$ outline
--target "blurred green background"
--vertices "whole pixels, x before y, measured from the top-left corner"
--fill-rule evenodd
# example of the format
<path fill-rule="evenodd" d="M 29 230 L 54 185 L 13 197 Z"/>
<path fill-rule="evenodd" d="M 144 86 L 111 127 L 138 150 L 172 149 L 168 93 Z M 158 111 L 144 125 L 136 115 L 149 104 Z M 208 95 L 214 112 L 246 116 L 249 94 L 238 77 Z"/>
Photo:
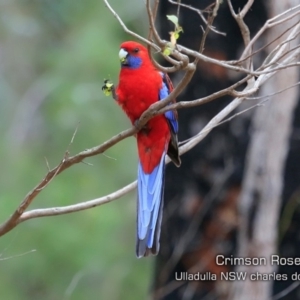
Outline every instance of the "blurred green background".
<path fill-rule="evenodd" d="M 79 122 L 79 129 L 70 150 L 71 155 L 97 145 L 131 125 L 121 110 L 112 99 L 104 96 L 101 90 L 103 79 L 109 77 L 116 83 L 119 69 L 118 52 L 120 43 L 131 38 L 124 33 L 118 23 L 101 1 L 91 0 L 35 0 L 0 0 L 0 129 L 1 133 L 0 160 L 1 169 L 0 188 L 0 222 L 5 221 L 24 197 L 47 173 L 45 157 L 53 168 L 62 158 Z M 136 199 L 135 191 L 119 200 L 90 210 L 68 215 L 30 220 L 0 238 L 0 299 L 145 299 L 151 282 L 153 259 L 135 259 L 135 213 Z M 35 200 L 30 208 L 40 208 L 74 204 L 105 195 L 135 180 L 137 159 L 135 139 L 129 138 L 110 149 L 105 154 L 85 160 L 93 165 L 81 164 L 72 167 L 56 178 Z M 112 0 L 111 4 L 120 14 L 129 27 L 145 36 L 148 25 L 143 1 L 135 0 L 131 2 Z"/>

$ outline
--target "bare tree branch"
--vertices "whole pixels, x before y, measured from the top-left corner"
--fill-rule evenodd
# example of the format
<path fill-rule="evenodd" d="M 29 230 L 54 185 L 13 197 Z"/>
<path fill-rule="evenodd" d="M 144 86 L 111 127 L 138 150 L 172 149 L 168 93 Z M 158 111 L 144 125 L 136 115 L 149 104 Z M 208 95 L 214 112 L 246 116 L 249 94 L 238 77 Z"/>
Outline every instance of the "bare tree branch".
<path fill-rule="evenodd" d="M 181 7 L 179 6 L 189 9 L 198 13 L 202 20 L 209 29 L 214 32 L 218 34 L 226 36 L 226 33 L 216 30 L 214 26 L 213 28 L 212 24 L 209 24 L 209 23 L 204 16 L 201 10 L 199 9 L 194 8 L 193 6 L 181 3 L 176 2 L 172 0 L 168 0 L 171 4 L 178 5 L 176 6 Z"/>
<path fill-rule="evenodd" d="M 296 16 L 298 16 L 300 13 L 300 5 L 296 5 L 298 6 L 293 7 L 278 15 L 268 20 L 267 21 L 265 24 L 258 32 L 250 42 L 245 49 L 241 57 L 241 60 L 245 58 L 245 56 L 247 56 L 250 49 L 258 39 L 266 30 L 283 23 L 290 20 Z M 275 22 L 275 20 L 279 19 L 287 14 L 289 14 L 296 9 L 296 12 L 282 19 Z"/>
<path fill-rule="evenodd" d="M 118 199 L 136 188 L 138 182 L 134 181 L 126 186 L 110 194 L 103 197 L 98 198 L 84 202 L 67 206 L 57 207 L 42 209 L 36 209 L 23 213 L 20 217 L 17 224 L 30 219 L 34 218 L 59 215 L 71 213 L 88 209 L 102 205 Z"/>

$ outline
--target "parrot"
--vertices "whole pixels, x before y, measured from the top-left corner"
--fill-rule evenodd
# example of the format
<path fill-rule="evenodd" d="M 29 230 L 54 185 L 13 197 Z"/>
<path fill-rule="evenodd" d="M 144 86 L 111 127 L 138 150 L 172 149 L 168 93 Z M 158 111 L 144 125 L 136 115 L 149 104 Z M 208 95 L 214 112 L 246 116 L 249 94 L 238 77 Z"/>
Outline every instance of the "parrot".
<path fill-rule="evenodd" d="M 165 160 L 166 153 L 178 168 L 181 163 L 179 155 L 177 134 L 179 129 L 177 118 L 177 114 L 176 110 L 170 110 L 162 114 L 154 117 L 148 121 L 136 135 L 139 161 L 138 160 L 137 191 L 137 210 L 136 255 L 138 258 L 158 254 L 160 245 L 159 241 L 162 221 L 164 188 Z M 119 57 L 121 65 L 119 76 L 119 82 L 115 90 L 113 90 L 113 97 L 126 114 L 131 121 L 132 125 L 136 125 L 143 112 L 147 110 L 150 105 L 167 97 L 174 88 L 168 75 L 156 69 L 150 58 L 147 48 L 139 43 L 132 41 L 127 41 L 120 44 Z"/>

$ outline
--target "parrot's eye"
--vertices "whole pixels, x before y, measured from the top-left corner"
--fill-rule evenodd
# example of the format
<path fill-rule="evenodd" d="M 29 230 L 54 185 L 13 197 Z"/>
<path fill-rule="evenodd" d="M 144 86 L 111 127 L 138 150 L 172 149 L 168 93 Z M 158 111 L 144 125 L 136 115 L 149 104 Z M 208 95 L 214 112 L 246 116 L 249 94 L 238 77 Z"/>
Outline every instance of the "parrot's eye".
<path fill-rule="evenodd" d="M 138 53 L 140 49 L 139 48 L 135 48 L 133 51 L 134 53 Z"/>

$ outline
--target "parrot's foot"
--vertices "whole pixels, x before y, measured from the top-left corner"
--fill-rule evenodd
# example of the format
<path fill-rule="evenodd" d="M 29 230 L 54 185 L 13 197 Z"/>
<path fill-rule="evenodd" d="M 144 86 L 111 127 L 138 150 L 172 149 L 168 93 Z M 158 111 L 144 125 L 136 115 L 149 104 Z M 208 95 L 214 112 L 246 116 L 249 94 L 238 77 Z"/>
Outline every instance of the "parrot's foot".
<path fill-rule="evenodd" d="M 139 122 L 139 120 L 136 120 L 133 125 L 134 125 L 135 128 L 139 130 L 139 132 L 144 134 L 147 135 L 148 135 L 151 129 L 148 124 L 146 124 L 142 127 L 140 127 Z"/>

